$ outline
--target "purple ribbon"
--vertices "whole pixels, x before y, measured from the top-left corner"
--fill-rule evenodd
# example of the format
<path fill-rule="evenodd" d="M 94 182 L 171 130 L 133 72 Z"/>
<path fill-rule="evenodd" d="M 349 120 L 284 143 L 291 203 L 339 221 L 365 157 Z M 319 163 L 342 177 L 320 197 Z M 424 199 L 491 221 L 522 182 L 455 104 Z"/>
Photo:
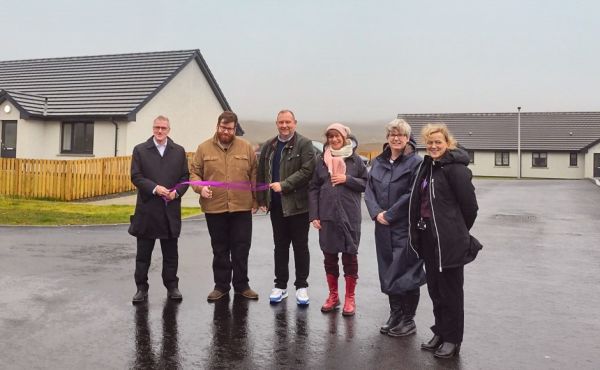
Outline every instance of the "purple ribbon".
<path fill-rule="evenodd" d="M 184 181 L 176 185 L 168 190 L 171 192 L 178 189 L 185 185 L 200 186 L 207 186 L 228 189 L 226 190 L 249 191 L 264 191 L 269 189 L 269 183 L 255 183 L 248 181 L 229 182 L 213 181 Z M 163 197 L 166 203 L 170 201 L 165 197 Z"/>

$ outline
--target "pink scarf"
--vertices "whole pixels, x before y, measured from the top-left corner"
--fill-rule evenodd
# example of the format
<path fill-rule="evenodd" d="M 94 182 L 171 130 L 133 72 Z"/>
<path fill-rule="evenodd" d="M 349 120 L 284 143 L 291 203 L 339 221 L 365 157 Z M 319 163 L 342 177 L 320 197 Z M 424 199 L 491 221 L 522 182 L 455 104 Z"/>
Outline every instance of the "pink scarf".
<path fill-rule="evenodd" d="M 344 174 L 346 173 L 346 167 L 345 162 L 343 157 L 334 157 L 331 152 L 331 148 L 327 148 L 324 153 L 324 161 L 331 175 Z"/>

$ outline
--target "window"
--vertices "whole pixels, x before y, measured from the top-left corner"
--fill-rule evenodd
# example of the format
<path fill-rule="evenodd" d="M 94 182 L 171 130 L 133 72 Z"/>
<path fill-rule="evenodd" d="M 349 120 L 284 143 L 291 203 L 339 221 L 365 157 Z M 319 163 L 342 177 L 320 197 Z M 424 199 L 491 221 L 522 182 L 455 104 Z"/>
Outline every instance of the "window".
<path fill-rule="evenodd" d="M 472 164 L 474 163 L 474 151 L 470 150 L 466 151 L 468 152 L 469 158 L 469 163 Z"/>
<path fill-rule="evenodd" d="M 94 122 L 65 122 L 62 124 L 61 147 L 61 153 L 88 154 L 93 154 Z"/>
<path fill-rule="evenodd" d="M 509 160 L 510 156 L 508 155 L 511 153 L 507 152 L 495 152 L 495 166 L 509 166 Z"/>
<path fill-rule="evenodd" d="M 532 167 L 547 167 L 547 152 L 533 152 L 532 155 Z"/>
<path fill-rule="evenodd" d="M 569 165 L 569 166 L 573 167 L 577 167 L 578 165 L 578 153 L 576 152 L 570 152 Z"/>

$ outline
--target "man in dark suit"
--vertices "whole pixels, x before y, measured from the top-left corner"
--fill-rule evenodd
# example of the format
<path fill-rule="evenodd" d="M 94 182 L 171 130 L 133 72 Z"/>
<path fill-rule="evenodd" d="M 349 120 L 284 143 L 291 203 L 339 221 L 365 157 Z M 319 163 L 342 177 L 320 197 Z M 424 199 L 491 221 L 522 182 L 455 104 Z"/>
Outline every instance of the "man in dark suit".
<path fill-rule="evenodd" d="M 174 143 L 168 136 L 170 129 L 168 117 L 158 116 L 153 123 L 153 136 L 143 143 L 136 146 L 133 151 L 131 166 L 131 180 L 138 190 L 135 213 L 131 218 L 129 233 L 137 238 L 137 246 L 136 265 L 134 277 L 138 290 L 132 299 L 133 303 L 146 301 L 148 293 L 148 271 L 150 266 L 152 253 L 156 239 L 160 239 L 163 258 L 162 278 L 164 284 L 168 291 L 168 297 L 173 300 L 182 300 L 182 295 L 178 288 L 177 270 L 178 266 L 178 239 L 181 228 L 181 198 L 187 189 L 187 185 L 181 187 L 176 190 L 170 190 L 178 183 L 189 180 L 189 172 L 187 160 L 184 148 Z"/>

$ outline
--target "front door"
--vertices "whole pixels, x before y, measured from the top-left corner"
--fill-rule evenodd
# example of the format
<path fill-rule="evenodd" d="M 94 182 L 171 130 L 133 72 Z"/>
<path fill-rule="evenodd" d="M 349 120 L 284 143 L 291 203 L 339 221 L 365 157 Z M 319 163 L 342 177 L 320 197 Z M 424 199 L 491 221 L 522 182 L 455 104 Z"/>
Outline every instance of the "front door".
<path fill-rule="evenodd" d="M 0 153 L 0 157 L 5 158 L 16 158 L 17 129 L 17 121 L 2 121 L 1 136 L 0 148 L 1 147 Z"/>
<path fill-rule="evenodd" d="M 593 177 L 600 177 L 600 153 L 595 153 L 594 156 L 594 164 Z"/>

